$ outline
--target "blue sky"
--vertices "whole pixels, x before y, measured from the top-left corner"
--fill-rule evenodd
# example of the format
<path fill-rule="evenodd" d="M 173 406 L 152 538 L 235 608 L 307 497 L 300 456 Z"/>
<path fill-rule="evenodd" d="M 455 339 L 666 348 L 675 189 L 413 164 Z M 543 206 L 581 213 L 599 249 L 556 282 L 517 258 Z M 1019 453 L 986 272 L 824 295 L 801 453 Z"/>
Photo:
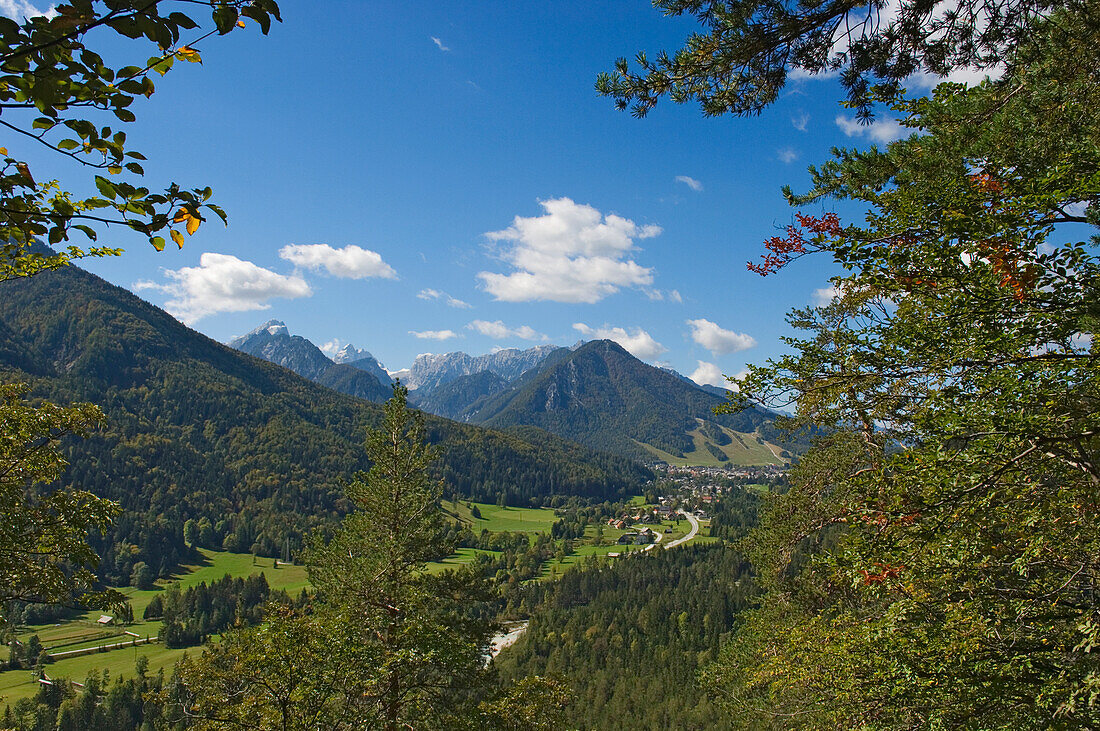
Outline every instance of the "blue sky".
<path fill-rule="evenodd" d="M 206 222 L 181 250 L 156 251 L 126 231 L 110 230 L 100 241 L 125 247 L 124 257 L 87 263 L 86 268 L 170 311 L 200 331 L 222 342 L 274 317 L 317 344 L 350 343 L 369 350 L 392 370 L 407 366 L 419 352 L 474 352 L 612 336 L 644 359 L 708 381 L 782 353 L 786 310 L 811 303 L 835 272 L 824 259 L 804 261 L 764 280 L 744 267 L 762 251 L 762 242 L 793 219 L 779 191 L 783 183 L 805 189 L 807 164 L 825 161 L 831 146 L 864 145 L 893 136 L 889 123 L 868 130 L 844 124 L 835 79 L 793 80 L 781 100 L 758 118 L 704 118 L 696 106 L 664 103 L 640 121 L 593 92 L 594 78 L 620 56 L 676 48 L 693 24 L 660 16 L 645 0 L 561 3 L 449 2 L 307 2 L 283 0 L 284 22 L 264 38 L 254 26 L 200 44 L 204 65 L 182 64 L 161 80 L 152 99 L 135 102 L 130 144 L 148 156 L 146 184 L 211 185 L 231 225 Z M 11 143 L 43 176 L 74 180 L 62 164 Z M 110 39 L 110 51 L 121 59 L 128 46 Z"/>

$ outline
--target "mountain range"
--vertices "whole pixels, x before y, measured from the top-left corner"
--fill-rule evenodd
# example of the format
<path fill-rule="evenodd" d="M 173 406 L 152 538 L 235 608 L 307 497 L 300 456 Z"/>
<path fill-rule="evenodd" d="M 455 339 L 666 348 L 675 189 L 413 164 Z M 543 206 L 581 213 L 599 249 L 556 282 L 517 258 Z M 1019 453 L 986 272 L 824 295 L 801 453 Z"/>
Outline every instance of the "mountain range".
<path fill-rule="evenodd" d="M 419 355 L 409 369 L 392 373 L 413 389 L 409 401 L 425 411 L 457 421 L 503 428 L 534 426 L 590 447 L 642 461 L 681 464 L 772 464 L 784 462 L 806 446 L 804 439 L 793 438 L 774 428 L 775 415 L 755 408 L 735 414 L 715 414 L 715 408 L 726 402 L 726 390 L 697 384 L 671 369 L 649 366 L 609 340 L 600 340 L 566 348 L 543 344 L 526 350 L 505 349 L 477 357 L 461 352 Z M 229 345 L 285 366 L 304 376 L 343 392 L 377 400 L 363 384 L 365 375 L 352 379 L 307 339 L 289 335 L 281 321 L 269 321 L 247 335 L 231 340 Z M 374 367 L 382 368 L 368 352 L 345 348 L 341 361 L 363 354 Z"/>
<path fill-rule="evenodd" d="M 230 347 L 285 367 L 306 378 L 344 393 L 376 402 L 386 401 L 392 393 L 388 374 L 368 352 L 360 351 L 349 345 L 339 352 L 340 360 L 330 359 L 313 343 L 302 336 L 290 335 L 285 322 L 270 320 L 252 331 L 229 341 Z"/>

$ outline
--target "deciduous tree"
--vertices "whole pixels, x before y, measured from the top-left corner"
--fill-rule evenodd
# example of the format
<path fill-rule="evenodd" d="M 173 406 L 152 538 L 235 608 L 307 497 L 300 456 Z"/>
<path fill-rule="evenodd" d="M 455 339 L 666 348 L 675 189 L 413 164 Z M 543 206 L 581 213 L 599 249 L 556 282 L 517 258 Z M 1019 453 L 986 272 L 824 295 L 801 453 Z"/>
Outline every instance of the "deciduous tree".
<path fill-rule="evenodd" d="M 154 79 L 167 73 L 176 62 L 201 62 L 200 43 L 213 35 L 225 35 L 252 20 L 265 34 L 280 12 L 275 0 L 73 0 L 53 8 L 52 14 L 26 18 L 20 22 L 0 16 L 0 126 L 7 130 L 8 143 L 0 151 L 0 282 L 58 266 L 85 256 L 118 255 L 117 247 L 95 246 L 84 248 L 68 242 L 75 231 L 96 242 L 98 229 L 113 224 L 137 231 L 159 250 L 165 246 L 165 233 L 182 248 L 185 234 L 194 234 L 209 211 L 225 221 L 225 213 L 211 201 L 211 187 L 184 188 L 173 182 L 157 193 L 142 184 L 144 154 L 128 147 L 124 126 L 137 120 L 131 106 L 138 97 L 150 97 L 156 90 Z M 75 162 L 89 173 L 99 195 L 82 198 L 40 170 L 33 170 L 19 151 L 34 146 Z M 97 34 L 113 33 L 152 47 L 152 57 L 140 51 L 128 65 L 114 66 L 95 50 Z M 68 246 L 57 254 L 34 252 L 28 247 L 37 238 Z M 212 12 L 213 28 L 203 30 L 193 16 L 195 6 L 204 6 Z"/>
<path fill-rule="evenodd" d="M 768 275 L 803 255 L 829 255 L 850 273 L 833 280 L 839 295 L 830 305 L 795 311 L 789 321 L 803 335 L 787 340 L 794 352 L 758 368 L 739 382 L 742 402 L 797 406 L 796 422 L 834 428 L 794 470 L 790 491 L 775 499 L 749 545 L 769 594 L 707 677 L 708 684 L 738 716 L 781 726 L 974 727 L 1087 727 L 1100 723 L 1100 519 L 1100 351 L 1095 337 L 1100 319 L 1096 226 L 1100 223 L 1100 130 L 1091 111 L 1100 100 L 1097 16 L 1092 7 L 1062 12 L 1034 24 L 1017 50 L 1017 64 L 1003 80 L 973 88 L 942 84 L 930 98 L 898 103 L 916 134 L 883 150 L 841 151 L 813 173 L 814 189 L 790 200 L 799 206 L 831 197 L 865 202 L 871 208 L 864 226 L 845 224 L 835 217 L 806 215 L 773 241 L 757 270 Z"/>
<path fill-rule="evenodd" d="M 23 602 L 103 605 L 121 598 L 116 593 L 95 591 L 96 581 L 88 566 L 95 564 L 96 556 L 88 543 L 88 533 L 106 529 L 118 509 L 116 504 L 82 490 L 58 490 L 55 485 L 66 464 L 56 447 L 61 439 L 70 435 L 83 436 L 102 421 L 102 413 L 93 405 L 81 404 L 63 407 L 48 403 L 34 405 L 25 401 L 26 387 L 0 384 L 0 608 L 15 599 Z"/>

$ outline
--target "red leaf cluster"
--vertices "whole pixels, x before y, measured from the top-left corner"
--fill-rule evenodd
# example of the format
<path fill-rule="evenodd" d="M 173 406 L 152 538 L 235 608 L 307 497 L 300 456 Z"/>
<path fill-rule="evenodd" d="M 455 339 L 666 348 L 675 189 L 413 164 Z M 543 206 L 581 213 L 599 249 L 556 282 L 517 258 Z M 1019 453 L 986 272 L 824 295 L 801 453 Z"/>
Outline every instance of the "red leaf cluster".
<path fill-rule="evenodd" d="M 882 563 L 876 563 L 875 566 L 881 571 L 877 573 L 867 570 L 861 570 L 864 585 L 869 585 L 875 583 L 882 583 L 888 579 L 895 578 L 906 568 L 904 565 L 892 566 Z"/>
<path fill-rule="evenodd" d="M 795 214 L 798 225 L 793 224 L 786 226 L 786 236 L 774 236 L 763 242 L 768 253 L 762 255 L 763 263 L 748 262 L 746 267 L 750 270 L 762 276 L 766 276 L 780 269 L 794 259 L 810 251 L 810 247 L 819 248 L 825 238 L 838 238 L 842 232 L 839 217 L 834 213 L 827 213 L 818 217 L 799 212 Z M 807 242 L 807 233 L 811 235 Z"/>

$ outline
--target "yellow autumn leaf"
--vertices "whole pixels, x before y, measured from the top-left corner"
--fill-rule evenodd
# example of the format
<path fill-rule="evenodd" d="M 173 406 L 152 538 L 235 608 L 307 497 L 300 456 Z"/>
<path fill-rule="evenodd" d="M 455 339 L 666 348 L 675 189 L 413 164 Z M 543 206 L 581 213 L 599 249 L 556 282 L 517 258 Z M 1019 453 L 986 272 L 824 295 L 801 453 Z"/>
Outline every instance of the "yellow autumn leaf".
<path fill-rule="evenodd" d="M 236 24 L 238 27 L 243 28 L 247 26 L 243 20 L 238 20 Z"/>
<path fill-rule="evenodd" d="M 173 219 L 173 223 L 182 223 L 188 220 L 192 216 L 184 208 L 180 208 Z"/>
<path fill-rule="evenodd" d="M 8 151 L 6 147 L 0 147 L 0 153 L 4 156 L 8 156 Z"/>
<path fill-rule="evenodd" d="M 201 57 L 198 51 L 186 45 L 181 47 L 176 51 L 176 55 L 186 61 L 191 62 L 201 62 Z"/>
<path fill-rule="evenodd" d="M 188 220 L 186 224 L 186 230 L 189 235 L 193 235 L 199 227 L 201 223 L 201 219 L 191 216 Z"/>
<path fill-rule="evenodd" d="M 170 229 L 170 235 L 172 239 L 181 250 L 184 243 L 184 238 L 182 234 L 178 231 L 174 229 Z"/>

